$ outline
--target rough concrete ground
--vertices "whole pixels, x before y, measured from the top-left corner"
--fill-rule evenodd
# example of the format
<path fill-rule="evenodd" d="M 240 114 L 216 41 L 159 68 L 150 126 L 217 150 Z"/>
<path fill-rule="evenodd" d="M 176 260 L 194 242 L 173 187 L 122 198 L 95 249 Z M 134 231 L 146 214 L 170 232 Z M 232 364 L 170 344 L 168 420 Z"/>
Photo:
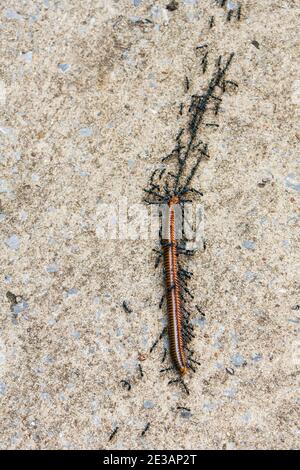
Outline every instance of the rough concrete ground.
<path fill-rule="evenodd" d="M 165 8 L 169 1 L 130 0 L 18 1 L 1 1 L 0 121 L 1 157 L 0 191 L 1 295 L 0 357 L 1 447 L 5 449 L 111 448 L 126 449 L 290 449 L 299 446 L 299 309 L 299 170 L 300 112 L 299 49 L 299 6 L 292 0 L 255 2 L 243 0 L 241 21 L 226 22 L 226 11 L 211 1 L 183 0 L 173 12 Z M 195 183 L 204 190 L 206 251 L 196 255 L 190 263 L 195 275 L 191 285 L 206 314 L 205 320 L 195 314 L 197 329 L 193 346 L 202 366 L 187 379 L 191 393 L 188 398 L 179 387 L 166 384 L 172 375 L 160 375 L 162 344 L 149 356 L 149 348 L 161 330 L 166 311 L 157 309 L 162 290 L 161 272 L 154 269 L 153 240 L 101 240 L 97 233 L 101 203 L 116 204 L 125 195 L 129 206 L 140 203 L 150 172 L 172 147 L 179 127 L 186 124 L 186 114 L 179 118 L 178 107 L 189 100 L 184 88 L 184 76 L 189 76 L 192 94 L 205 88 L 218 55 L 234 51 L 236 55 L 228 77 L 240 83 L 237 91 L 225 94 L 218 120 L 220 128 L 207 130 L 211 159 L 202 166 Z M 208 71 L 203 76 L 195 47 L 206 42 L 209 46 Z M 138 376 L 139 354 L 145 354 L 143 379 Z M 119 382 L 129 378 L 133 388 L 127 392 Z M 126 298 L 133 311 L 127 314 L 121 306 Z M 120 428 L 110 443 L 107 439 L 116 425 Z M 211 15 L 216 19 L 213 29 L 207 28 Z M 147 422 L 151 423 L 146 435 L 140 436 Z M 179 411 L 176 406 L 187 406 L 192 412 Z M 234 8 L 237 2 L 227 2 L 227 8 Z"/>

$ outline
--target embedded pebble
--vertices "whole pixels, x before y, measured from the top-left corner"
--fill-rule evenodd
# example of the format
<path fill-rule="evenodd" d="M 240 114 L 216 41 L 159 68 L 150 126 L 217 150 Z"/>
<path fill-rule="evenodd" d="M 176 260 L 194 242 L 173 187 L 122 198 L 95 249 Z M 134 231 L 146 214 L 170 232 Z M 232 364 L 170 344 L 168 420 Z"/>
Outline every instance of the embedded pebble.
<path fill-rule="evenodd" d="M 236 10 L 238 8 L 238 4 L 235 3 L 230 0 L 228 0 L 226 6 L 227 10 L 229 11 Z"/>
<path fill-rule="evenodd" d="M 29 308 L 29 304 L 25 301 L 23 300 L 17 303 L 17 304 L 12 306 L 12 310 L 14 315 L 16 316 L 23 312 Z"/>
<path fill-rule="evenodd" d="M 5 383 L 1 382 L 0 383 L 0 394 L 1 396 L 5 395 L 6 391 L 6 387 L 7 388 Z"/>
<path fill-rule="evenodd" d="M 255 362 L 260 362 L 258 361 L 262 360 L 262 354 L 258 353 L 256 353 L 252 355 L 252 361 Z"/>
<path fill-rule="evenodd" d="M 68 297 L 74 296 L 78 294 L 79 292 L 80 291 L 76 288 L 72 288 L 70 289 L 64 294 Z"/>
<path fill-rule="evenodd" d="M 49 273 L 53 273 L 57 272 L 59 268 L 58 267 L 56 264 L 51 264 L 53 265 L 50 265 L 46 267 L 46 271 Z"/>
<path fill-rule="evenodd" d="M 186 410 L 182 410 L 180 414 L 182 418 L 188 419 L 191 418 L 192 414 L 190 411 Z"/>
<path fill-rule="evenodd" d="M 7 9 L 4 15 L 7 19 L 16 20 L 21 20 L 22 18 L 22 16 L 14 10 L 12 9 Z"/>
<path fill-rule="evenodd" d="M 143 406 L 146 409 L 150 409 L 154 408 L 155 405 L 153 401 L 147 400 L 145 400 Z"/>
<path fill-rule="evenodd" d="M 242 247 L 249 250 L 255 250 L 256 245 L 254 241 L 250 240 L 245 240 L 244 242 L 243 240 Z"/>
<path fill-rule="evenodd" d="M 0 193 L 10 193 L 11 191 L 9 184 L 5 179 L 0 179 Z"/>
<path fill-rule="evenodd" d="M 244 274 L 245 281 L 246 280 L 250 282 L 254 281 L 257 277 L 257 274 L 250 271 L 246 271 Z"/>
<path fill-rule="evenodd" d="M 69 70 L 71 66 L 69 65 L 71 64 L 65 63 L 60 63 L 59 65 L 58 63 L 58 68 L 63 72 L 65 72 Z"/>
<path fill-rule="evenodd" d="M 286 177 L 285 182 L 286 187 L 290 188 L 300 193 L 300 184 L 297 180 L 296 182 L 296 175 L 293 173 L 291 173 Z"/>
<path fill-rule="evenodd" d="M 238 353 L 231 357 L 231 362 L 232 362 L 234 366 L 239 367 L 245 365 L 246 365 L 246 361 L 243 356 Z"/>
<path fill-rule="evenodd" d="M 32 62 L 32 51 L 29 51 L 25 53 L 22 53 L 22 58 L 25 62 L 29 63 Z"/>
<path fill-rule="evenodd" d="M 228 389 L 224 391 L 224 396 L 231 398 L 233 398 L 236 394 L 237 390 L 236 392 L 236 389 L 232 388 L 230 389 Z"/>
<path fill-rule="evenodd" d="M 86 128 L 82 128 L 79 130 L 79 134 L 84 137 L 91 137 L 93 134 L 93 132 L 91 128 L 87 127 Z"/>
<path fill-rule="evenodd" d="M 20 245 L 20 241 L 18 236 L 14 234 L 15 235 L 10 236 L 5 242 L 8 247 L 13 250 L 18 250 Z"/>

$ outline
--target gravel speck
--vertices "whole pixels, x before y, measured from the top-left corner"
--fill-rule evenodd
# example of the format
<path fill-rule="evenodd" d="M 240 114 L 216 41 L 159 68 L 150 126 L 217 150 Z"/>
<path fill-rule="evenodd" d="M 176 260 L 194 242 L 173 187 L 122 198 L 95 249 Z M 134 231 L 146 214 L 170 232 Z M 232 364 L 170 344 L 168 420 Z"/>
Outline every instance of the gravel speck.
<path fill-rule="evenodd" d="M 19 238 L 18 236 L 14 234 L 15 235 L 10 236 L 5 242 L 8 247 L 13 250 L 18 250 L 19 248 L 20 243 Z"/>
<path fill-rule="evenodd" d="M 245 365 L 246 365 L 246 361 L 243 356 L 238 353 L 231 357 L 231 361 L 234 366 L 239 367 Z"/>
<path fill-rule="evenodd" d="M 26 301 L 22 300 L 12 307 L 13 313 L 16 317 L 18 315 L 29 308 L 29 304 Z"/>
<path fill-rule="evenodd" d="M 286 177 L 285 182 L 286 187 L 290 188 L 300 193 L 300 182 L 299 184 L 296 180 L 296 175 L 293 173 L 291 173 Z"/>
<path fill-rule="evenodd" d="M 255 250 L 256 245 L 254 241 L 250 240 L 245 240 L 244 242 L 243 240 L 242 247 L 249 250 Z"/>
<path fill-rule="evenodd" d="M 254 353 L 252 356 L 252 361 L 255 362 L 260 362 L 258 361 L 262 360 L 262 354 L 258 353 Z"/>
<path fill-rule="evenodd" d="M 69 65 L 71 64 L 65 63 L 60 63 L 59 65 L 58 63 L 58 68 L 63 72 L 65 72 L 69 70 L 71 66 Z"/>
<path fill-rule="evenodd" d="M 153 401 L 147 400 L 145 400 L 143 406 L 146 409 L 150 409 L 154 408 L 155 405 Z"/>
<path fill-rule="evenodd" d="M 9 9 L 7 10 L 6 10 L 4 15 L 5 17 L 5 18 L 13 20 L 18 20 L 22 19 L 22 16 L 14 10 L 13 9 Z"/>
<path fill-rule="evenodd" d="M 93 134 L 93 132 L 91 128 L 85 127 L 87 128 L 82 128 L 79 130 L 79 134 L 84 137 L 91 137 Z"/>
<path fill-rule="evenodd" d="M 50 265 L 46 267 L 46 271 L 49 273 L 53 273 L 57 272 L 59 268 L 58 267 L 56 264 L 51 264 L 53 265 Z"/>
<path fill-rule="evenodd" d="M 31 63 L 32 61 L 32 51 L 29 51 L 25 53 L 22 53 L 22 59 L 27 63 Z"/>
<path fill-rule="evenodd" d="M 66 293 L 66 296 L 69 297 L 76 295 L 80 292 L 79 291 L 77 288 L 73 288 L 69 289 Z"/>
<path fill-rule="evenodd" d="M 3 396 L 6 392 L 6 384 L 2 382 L 0 382 L 0 395 Z"/>

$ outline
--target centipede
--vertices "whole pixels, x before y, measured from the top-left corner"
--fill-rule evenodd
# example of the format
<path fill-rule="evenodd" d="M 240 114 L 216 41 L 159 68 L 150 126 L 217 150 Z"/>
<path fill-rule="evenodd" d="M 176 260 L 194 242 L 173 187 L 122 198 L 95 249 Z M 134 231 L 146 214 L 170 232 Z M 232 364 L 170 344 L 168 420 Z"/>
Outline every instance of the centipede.
<path fill-rule="evenodd" d="M 179 230 L 185 217 L 185 208 L 187 203 L 193 202 L 193 197 L 203 197 L 202 191 L 193 187 L 192 183 L 201 162 L 209 157 L 208 145 L 199 134 L 201 126 L 205 127 L 204 116 L 211 110 L 215 111 L 216 103 L 219 109 L 222 102 L 222 96 L 226 91 L 226 82 L 225 77 L 235 53 L 231 53 L 225 62 L 221 56 L 217 63 L 207 86 L 202 94 L 192 95 L 190 104 L 187 110 L 187 126 L 180 129 L 175 138 L 176 144 L 172 151 L 161 159 L 165 166 L 164 171 L 160 168 L 154 170 L 150 177 L 149 184 L 144 190 L 147 196 L 143 199 L 145 203 L 151 205 L 158 205 L 161 213 L 161 224 L 159 232 L 160 248 L 155 250 L 157 253 L 156 268 L 163 259 L 164 287 L 165 292 L 160 303 L 160 308 L 166 300 L 167 328 L 169 340 L 169 350 L 172 366 L 161 370 L 165 372 L 174 369 L 178 372 L 179 378 L 168 382 L 173 383 L 181 382 L 190 368 L 195 373 L 195 367 L 200 364 L 193 356 L 194 352 L 190 349 L 189 344 L 194 337 L 193 328 L 190 320 L 191 310 L 188 304 L 189 299 L 194 299 L 194 295 L 188 287 L 188 282 L 192 277 L 193 273 L 185 267 L 181 260 L 182 256 L 193 256 L 198 251 L 189 247 L 188 239 L 185 233 Z M 164 330 L 149 351 L 152 351 L 164 333 Z M 185 390 L 187 386 L 183 383 Z"/>

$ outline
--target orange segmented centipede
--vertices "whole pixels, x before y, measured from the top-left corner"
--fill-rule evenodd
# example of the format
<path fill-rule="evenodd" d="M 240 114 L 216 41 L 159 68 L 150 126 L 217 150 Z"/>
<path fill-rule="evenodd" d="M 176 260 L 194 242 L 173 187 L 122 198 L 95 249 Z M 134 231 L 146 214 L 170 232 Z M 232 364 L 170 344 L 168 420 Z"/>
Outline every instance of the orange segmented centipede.
<path fill-rule="evenodd" d="M 165 274 L 166 295 L 167 301 L 168 323 L 170 347 L 170 353 L 173 362 L 182 376 L 187 372 L 187 360 L 184 348 L 182 332 L 183 325 L 182 324 L 183 314 L 182 316 L 180 284 L 178 276 L 177 249 L 177 243 L 175 229 L 175 211 L 174 206 L 179 204 L 179 197 L 174 194 L 169 201 L 168 205 L 169 209 L 168 232 L 167 237 L 162 239 Z"/>
<path fill-rule="evenodd" d="M 188 239 L 184 235 L 182 239 L 176 235 L 178 206 L 184 215 L 185 202 L 192 202 L 186 199 L 186 194 L 197 194 L 202 196 L 201 192 L 191 187 L 191 183 L 202 160 L 207 157 L 207 144 L 197 138 L 197 132 L 203 122 L 204 116 L 211 102 L 214 106 L 214 114 L 217 115 L 222 100 L 221 96 L 226 90 L 226 84 L 233 83 L 225 80 L 225 75 L 234 55 L 233 52 L 222 67 L 222 57 L 219 57 L 216 70 L 208 84 L 206 91 L 200 95 L 193 95 L 189 111 L 189 123 L 186 129 L 181 129 L 176 138 L 176 144 L 172 152 L 162 159 L 162 163 L 175 156 L 177 163 L 177 171 L 173 173 L 166 168 L 153 170 L 150 180 L 150 187 L 144 190 L 150 198 L 143 200 L 148 204 L 157 204 L 168 209 L 164 227 L 164 233 L 160 235 L 161 251 L 159 251 L 158 261 L 163 256 L 165 276 L 165 295 L 167 303 L 168 326 L 170 353 L 173 364 L 181 376 L 179 380 L 173 380 L 168 383 L 181 381 L 187 390 L 182 378 L 187 372 L 188 368 L 194 370 L 192 363 L 200 364 L 191 357 L 193 352 L 188 349 L 187 344 L 194 336 L 192 332 L 193 328 L 189 321 L 189 312 L 186 308 L 184 293 L 194 298 L 186 284 L 193 274 L 179 265 L 178 256 L 182 254 L 192 255 L 193 251 L 186 249 Z M 186 174 L 187 160 L 193 156 L 196 161 L 192 166 L 187 177 Z M 217 96 L 217 90 L 221 90 L 221 95 Z M 158 339 L 152 347 L 150 351 L 156 346 Z M 164 184 L 161 180 L 164 174 Z"/>

